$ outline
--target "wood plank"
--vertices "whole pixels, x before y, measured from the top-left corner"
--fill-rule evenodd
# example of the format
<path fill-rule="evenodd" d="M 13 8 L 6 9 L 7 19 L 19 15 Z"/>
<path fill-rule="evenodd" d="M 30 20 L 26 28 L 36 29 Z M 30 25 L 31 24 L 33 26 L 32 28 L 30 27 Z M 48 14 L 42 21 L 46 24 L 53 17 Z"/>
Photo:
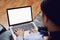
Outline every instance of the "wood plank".
<path fill-rule="evenodd" d="M 8 28 L 8 24 L 6 11 L 7 8 L 11 8 L 24 6 L 32 6 L 32 8 L 33 18 L 38 14 L 40 10 L 40 6 L 41 0 L 0 0 L 0 24 L 2 24 L 7 28 Z"/>

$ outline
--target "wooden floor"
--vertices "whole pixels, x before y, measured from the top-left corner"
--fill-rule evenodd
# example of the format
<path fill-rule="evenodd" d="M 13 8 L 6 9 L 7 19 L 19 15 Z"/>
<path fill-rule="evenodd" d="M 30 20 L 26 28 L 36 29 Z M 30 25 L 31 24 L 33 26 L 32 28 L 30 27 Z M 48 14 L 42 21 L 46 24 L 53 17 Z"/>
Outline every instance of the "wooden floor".
<path fill-rule="evenodd" d="M 0 0 L 0 24 L 3 24 L 6 28 L 10 27 L 8 25 L 7 16 L 6 9 L 9 8 L 19 7 L 24 6 L 32 6 L 32 8 L 33 18 L 39 13 L 40 9 L 41 0 Z"/>

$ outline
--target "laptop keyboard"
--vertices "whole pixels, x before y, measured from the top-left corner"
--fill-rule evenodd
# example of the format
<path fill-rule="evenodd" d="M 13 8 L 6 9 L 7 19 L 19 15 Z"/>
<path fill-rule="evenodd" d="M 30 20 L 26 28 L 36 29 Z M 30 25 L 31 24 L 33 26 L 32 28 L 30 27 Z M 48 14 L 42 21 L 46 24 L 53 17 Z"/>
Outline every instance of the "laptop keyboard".
<path fill-rule="evenodd" d="M 12 27 L 12 29 L 13 31 L 19 28 L 21 29 L 21 28 L 25 30 L 23 31 L 31 30 L 29 29 L 34 28 L 34 25 L 31 23 L 25 23 L 27 24 L 17 25 Z"/>

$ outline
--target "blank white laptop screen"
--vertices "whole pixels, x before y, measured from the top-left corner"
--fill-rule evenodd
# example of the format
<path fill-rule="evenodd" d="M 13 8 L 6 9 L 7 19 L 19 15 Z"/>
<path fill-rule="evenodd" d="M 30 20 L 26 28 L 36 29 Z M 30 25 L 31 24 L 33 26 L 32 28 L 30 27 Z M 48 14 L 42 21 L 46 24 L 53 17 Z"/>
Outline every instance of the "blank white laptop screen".
<path fill-rule="evenodd" d="M 31 8 L 32 7 L 22 7 L 24 8 L 19 8 L 7 10 L 8 12 L 9 19 L 10 25 L 12 25 L 25 22 L 32 21 Z"/>

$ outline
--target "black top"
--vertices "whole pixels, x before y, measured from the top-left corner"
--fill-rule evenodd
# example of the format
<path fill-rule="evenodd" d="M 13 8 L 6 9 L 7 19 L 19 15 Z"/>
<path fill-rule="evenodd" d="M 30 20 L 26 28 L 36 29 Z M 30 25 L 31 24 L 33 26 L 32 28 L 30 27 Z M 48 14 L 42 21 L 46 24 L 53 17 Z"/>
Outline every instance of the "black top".
<path fill-rule="evenodd" d="M 60 31 L 55 31 L 57 32 L 50 32 L 50 39 L 48 40 L 60 40 Z"/>
<path fill-rule="evenodd" d="M 38 27 L 38 31 L 42 34 L 44 35 L 42 36 L 48 36 L 48 31 L 47 27 Z"/>

